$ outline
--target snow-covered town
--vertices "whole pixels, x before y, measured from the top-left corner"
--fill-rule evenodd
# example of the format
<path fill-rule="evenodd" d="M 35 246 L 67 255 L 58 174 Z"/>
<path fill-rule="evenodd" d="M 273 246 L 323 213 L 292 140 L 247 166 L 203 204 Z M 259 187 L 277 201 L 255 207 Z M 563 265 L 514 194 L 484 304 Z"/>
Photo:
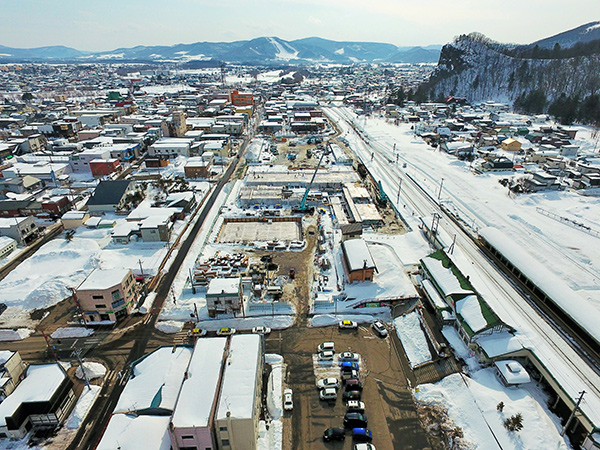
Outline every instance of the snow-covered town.
<path fill-rule="evenodd" d="M 565 120 L 561 97 L 543 96 L 551 106 L 540 112 L 531 106 L 534 94 L 475 101 L 457 95 L 422 95 L 449 65 L 442 52 L 438 66 L 430 62 L 368 62 L 355 59 L 356 43 L 328 51 L 350 61 L 304 61 L 302 42 L 261 37 L 280 65 L 234 62 L 211 64 L 211 57 L 182 50 L 172 55 L 154 53 L 142 64 L 128 51 L 87 55 L 68 63 L 10 60 L 9 46 L 0 60 L 0 449 L 91 450 L 281 450 L 334 448 L 358 450 L 600 449 L 600 253 L 600 135 L 586 96 L 572 120 Z M 465 45 L 462 35 L 453 45 Z M 475 35 L 477 45 L 488 43 Z"/>

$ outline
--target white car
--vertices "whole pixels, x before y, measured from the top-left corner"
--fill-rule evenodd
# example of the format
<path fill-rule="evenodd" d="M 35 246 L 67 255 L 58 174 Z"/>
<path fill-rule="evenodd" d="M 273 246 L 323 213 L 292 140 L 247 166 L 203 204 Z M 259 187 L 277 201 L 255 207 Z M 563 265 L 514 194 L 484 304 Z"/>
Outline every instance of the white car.
<path fill-rule="evenodd" d="M 216 334 L 219 336 L 226 336 L 235 334 L 236 330 L 235 328 L 225 327 L 223 327 L 218 330 L 217 330 Z"/>
<path fill-rule="evenodd" d="M 372 323 L 372 328 L 376 331 L 379 336 L 384 338 L 388 335 L 388 331 L 386 328 L 384 323 L 378 320 Z"/>
<path fill-rule="evenodd" d="M 361 413 L 365 411 L 365 406 L 364 402 L 356 400 L 350 400 L 346 402 L 347 409 L 348 411 L 361 412 Z"/>
<path fill-rule="evenodd" d="M 331 378 L 324 378 L 317 381 L 317 387 L 320 389 L 330 388 L 334 388 L 336 389 L 338 388 L 340 383 L 338 379 L 333 377 L 329 377 Z"/>
<path fill-rule="evenodd" d="M 335 352 L 335 349 L 334 342 L 324 342 L 317 347 L 317 351 L 320 352 L 327 351 L 331 351 Z"/>
<path fill-rule="evenodd" d="M 335 400 L 337 399 L 337 391 L 335 388 L 331 387 L 326 387 L 328 388 L 321 389 L 319 393 L 319 398 L 324 401 Z"/>
<path fill-rule="evenodd" d="M 349 352 L 344 352 L 339 355 L 339 359 L 340 363 L 343 362 L 358 362 L 361 356 L 357 353 Z"/>
<path fill-rule="evenodd" d="M 369 443 L 359 443 L 354 445 L 353 450 L 376 450 L 376 448 L 373 444 Z"/>
<path fill-rule="evenodd" d="M 318 354 L 318 359 L 321 361 L 332 361 L 334 358 L 334 352 L 329 350 L 325 350 L 327 351 L 323 351 Z"/>
<path fill-rule="evenodd" d="M 293 410 L 293 393 L 292 389 L 288 388 L 287 387 L 284 391 L 283 400 L 283 404 L 284 410 L 289 411 Z"/>
<path fill-rule="evenodd" d="M 269 327 L 261 326 L 257 326 L 252 329 L 252 333 L 257 334 L 261 334 L 266 335 L 270 334 L 271 330 Z"/>
<path fill-rule="evenodd" d="M 348 320 L 343 320 L 338 323 L 339 330 L 340 329 L 357 329 L 358 327 L 358 323 L 354 321 Z"/>

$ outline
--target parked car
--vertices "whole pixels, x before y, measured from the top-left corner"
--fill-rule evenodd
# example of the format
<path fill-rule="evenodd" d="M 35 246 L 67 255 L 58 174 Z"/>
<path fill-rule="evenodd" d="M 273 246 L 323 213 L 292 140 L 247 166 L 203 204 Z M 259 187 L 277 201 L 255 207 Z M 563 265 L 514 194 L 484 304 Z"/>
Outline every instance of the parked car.
<path fill-rule="evenodd" d="M 223 327 L 218 330 L 217 330 L 216 334 L 219 336 L 226 336 L 235 334 L 236 330 L 235 328 L 225 327 Z"/>
<path fill-rule="evenodd" d="M 252 333 L 256 334 L 260 334 L 267 335 L 271 333 L 271 328 L 263 326 L 258 326 L 253 328 L 252 329 Z"/>
<path fill-rule="evenodd" d="M 203 329 L 195 328 L 193 329 L 188 331 L 188 336 L 199 337 L 203 337 L 207 335 L 207 330 Z"/>
<path fill-rule="evenodd" d="M 330 351 L 335 352 L 335 347 L 333 342 L 324 342 L 317 347 L 317 351 L 320 352 L 326 351 L 326 350 Z"/>
<path fill-rule="evenodd" d="M 354 390 L 355 391 L 348 391 L 344 392 L 342 399 L 346 402 L 350 400 L 356 400 L 360 401 L 362 396 L 362 392 Z"/>
<path fill-rule="evenodd" d="M 325 442 L 329 442 L 333 440 L 337 440 L 342 441 L 344 440 L 346 436 L 346 432 L 344 428 L 337 427 L 333 427 L 325 430 L 323 434 L 323 439 Z"/>
<path fill-rule="evenodd" d="M 384 323 L 378 320 L 372 323 L 372 327 L 379 336 L 383 338 L 387 337 L 388 333 L 388 331 L 386 328 Z"/>
<path fill-rule="evenodd" d="M 345 361 L 340 364 L 340 368 L 342 372 L 348 372 L 354 370 L 358 371 L 359 369 L 359 364 L 355 362 Z"/>
<path fill-rule="evenodd" d="M 342 371 L 341 374 L 341 378 L 343 382 L 344 382 L 351 379 L 359 379 L 359 372 L 356 370 L 353 370 L 349 371 Z"/>
<path fill-rule="evenodd" d="M 289 411 L 293 410 L 293 393 L 292 389 L 288 388 L 287 387 L 284 391 L 284 406 L 283 404 L 284 410 Z"/>
<path fill-rule="evenodd" d="M 370 429 L 364 428 L 353 428 L 352 433 L 352 435 L 353 441 L 358 442 L 371 442 L 372 440 L 372 433 Z"/>
<path fill-rule="evenodd" d="M 317 387 L 320 389 L 329 388 L 329 387 L 338 389 L 339 385 L 339 380 L 336 378 L 330 377 L 328 378 L 324 378 L 317 381 Z"/>
<path fill-rule="evenodd" d="M 349 428 L 366 427 L 368 422 L 367 416 L 361 413 L 351 412 L 345 414 L 343 422 L 345 428 Z"/>
<path fill-rule="evenodd" d="M 333 387 L 326 387 L 328 388 L 321 389 L 319 393 L 319 396 L 320 400 L 326 401 L 335 400 L 337 399 L 337 389 Z"/>
<path fill-rule="evenodd" d="M 361 356 L 357 353 L 349 352 L 344 352 L 339 355 L 339 359 L 340 363 L 343 362 L 358 362 Z"/>
<path fill-rule="evenodd" d="M 319 353 L 318 356 L 319 361 L 332 361 L 334 358 L 334 352 L 329 350 L 327 350 Z"/>
<path fill-rule="evenodd" d="M 343 320 L 338 323 L 339 330 L 340 329 L 357 329 L 358 327 L 358 323 L 354 321 L 348 320 Z"/>
<path fill-rule="evenodd" d="M 362 391 L 363 389 L 363 384 L 357 379 L 349 379 L 345 381 L 345 387 L 346 391 Z"/>
<path fill-rule="evenodd" d="M 369 443 L 359 443 L 354 445 L 353 450 L 376 450 L 376 448 L 373 444 Z"/>
<path fill-rule="evenodd" d="M 364 402 L 355 400 L 349 400 L 346 405 L 347 405 L 347 412 L 358 412 L 363 413 L 365 409 L 365 406 Z"/>

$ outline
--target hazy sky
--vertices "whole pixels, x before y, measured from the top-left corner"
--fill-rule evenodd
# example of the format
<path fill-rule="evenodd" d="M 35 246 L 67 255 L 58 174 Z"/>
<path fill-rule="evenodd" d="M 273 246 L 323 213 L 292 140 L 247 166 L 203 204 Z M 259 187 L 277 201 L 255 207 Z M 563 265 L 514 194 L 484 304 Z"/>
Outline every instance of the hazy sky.
<path fill-rule="evenodd" d="M 225 41 L 244 40 L 264 36 L 275 36 L 288 40 L 314 36 L 337 40 L 384 42 L 402 46 L 444 44 L 457 35 L 478 31 L 499 42 L 528 43 L 600 19 L 600 0 L 300 0 L 4 0 L 0 0 L 0 45 L 25 48 L 52 45 L 63 45 L 83 50 L 99 51 L 138 45 L 168 45 L 201 41 Z"/>

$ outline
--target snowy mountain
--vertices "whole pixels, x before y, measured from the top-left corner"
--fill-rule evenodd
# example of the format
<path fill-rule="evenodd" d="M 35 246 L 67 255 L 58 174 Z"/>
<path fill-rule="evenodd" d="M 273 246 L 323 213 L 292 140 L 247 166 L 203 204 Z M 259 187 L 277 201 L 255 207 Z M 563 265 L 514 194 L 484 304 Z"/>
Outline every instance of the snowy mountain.
<path fill-rule="evenodd" d="M 430 79 L 422 88 L 428 93 L 430 98 L 437 98 L 452 95 L 465 98 L 471 102 L 492 100 L 513 103 L 519 96 L 524 97 L 533 92 L 542 92 L 546 99 L 544 103 L 546 107 L 563 94 L 567 97 L 582 98 L 600 92 L 600 40 L 576 43 L 572 48 L 558 49 L 541 49 L 535 46 L 516 46 L 497 43 L 478 33 L 460 36 L 442 48 L 438 65 Z M 572 36 L 581 34 L 567 32 L 562 34 Z"/>
<path fill-rule="evenodd" d="M 220 42 L 198 42 L 190 44 L 178 44 L 170 46 L 138 46 L 130 48 L 119 48 L 111 51 L 99 52 L 82 52 L 71 48 L 59 46 L 30 49 L 19 49 L 0 46 L 0 61 L 46 61 L 53 60 L 86 61 L 123 61 L 160 62 L 221 61 L 233 63 L 272 64 L 290 63 L 299 64 L 317 62 L 349 63 L 364 62 L 434 62 L 438 59 L 441 46 L 415 47 L 399 47 L 392 44 L 344 41 L 340 42 L 314 37 L 288 41 L 275 37 L 261 37 L 251 40 L 226 43 Z"/>
<path fill-rule="evenodd" d="M 558 43 L 563 48 L 571 47 L 579 42 L 584 43 L 600 39 L 600 21 L 591 22 L 571 30 L 560 33 L 551 37 L 546 38 L 532 43 L 531 46 L 537 45 L 542 48 L 553 48 Z"/>

